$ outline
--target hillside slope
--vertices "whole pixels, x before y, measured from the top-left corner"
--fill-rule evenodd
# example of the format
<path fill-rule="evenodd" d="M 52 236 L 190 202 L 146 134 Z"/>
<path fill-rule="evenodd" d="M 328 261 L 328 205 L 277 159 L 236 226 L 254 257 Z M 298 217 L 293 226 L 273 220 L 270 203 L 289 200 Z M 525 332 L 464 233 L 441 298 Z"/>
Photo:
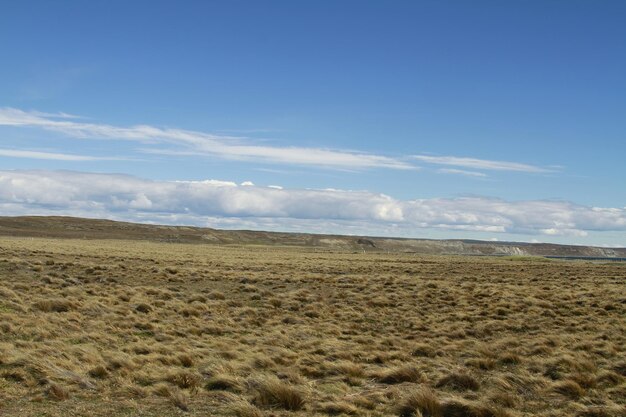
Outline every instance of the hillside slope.
<path fill-rule="evenodd" d="M 626 248 L 604 248 L 585 246 L 546 244 L 536 244 L 513 242 L 495 242 L 460 240 L 438 240 L 368 237 L 234 230 L 221 230 L 197 227 L 152 225 L 122 222 L 108 220 L 45 216 L 26 216 L 22 217 L 0 217 L 0 236 L 90 239 L 117 239 L 144 240 L 160 242 L 220 244 L 238 244 L 245 245 L 254 244 L 311 247 L 341 250 L 387 252 L 402 252 L 430 254 L 483 255 L 553 256 L 626 258 Z"/>

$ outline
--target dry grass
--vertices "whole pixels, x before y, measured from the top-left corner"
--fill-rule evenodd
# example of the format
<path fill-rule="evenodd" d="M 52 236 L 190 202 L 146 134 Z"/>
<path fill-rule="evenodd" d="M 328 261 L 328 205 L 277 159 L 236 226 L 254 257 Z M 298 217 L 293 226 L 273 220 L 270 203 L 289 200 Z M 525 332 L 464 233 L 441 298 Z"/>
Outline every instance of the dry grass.
<path fill-rule="evenodd" d="M 287 410 L 294 411 L 301 410 L 305 404 L 305 397 L 301 390 L 288 383 L 281 381 L 274 377 L 268 377 L 254 382 L 256 393 L 253 399 L 253 403 L 261 407 L 268 408 L 281 408 Z"/>
<path fill-rule="evenodd" d="M 180 245 L 122 241 L 90 241 L 0 238 L 0 416 L 59 416 L 72 415 L 107 416 L 215 415 L 249 417 L 330 415 L 467 417 L 542 416 L 616 417 L 626 415 L 626 265 L 621 263 L 537 262 L 533 259 L 503 259 L 326 252 L 314 249 L 247 246 Z"/>

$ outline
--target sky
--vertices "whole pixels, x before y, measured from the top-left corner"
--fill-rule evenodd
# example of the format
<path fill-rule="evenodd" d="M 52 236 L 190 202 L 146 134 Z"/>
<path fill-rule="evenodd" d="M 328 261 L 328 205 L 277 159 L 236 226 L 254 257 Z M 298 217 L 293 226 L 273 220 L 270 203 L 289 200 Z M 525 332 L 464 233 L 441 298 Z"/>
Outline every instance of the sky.
<path fill-rule="evenodd" d="M 0 0 L 0 215 L 64 215 L 208 227 L 428 238 L 472 239 L 626 246 L 626 1 L 345 1 L 12 1 Z"/>

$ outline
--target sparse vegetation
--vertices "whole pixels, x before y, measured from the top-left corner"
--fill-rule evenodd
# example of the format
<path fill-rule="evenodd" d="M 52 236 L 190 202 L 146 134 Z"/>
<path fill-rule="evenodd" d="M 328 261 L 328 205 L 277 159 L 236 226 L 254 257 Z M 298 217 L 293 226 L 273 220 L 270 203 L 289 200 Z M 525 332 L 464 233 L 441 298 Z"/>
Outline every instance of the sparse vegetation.
<path fill-rule="evenodd" d="M 0 237 L 0 416 L 42 415 L 53 417 L 71 415 L 108 416 L 216 415 L 245 417 L 341 415 L 427 417 L 626 416 L 626 264 L 547 261 L 531 258 L 474 258 L 332 251 L 310 248 L 163 244 L 137 241 L 57 240 Z"/>

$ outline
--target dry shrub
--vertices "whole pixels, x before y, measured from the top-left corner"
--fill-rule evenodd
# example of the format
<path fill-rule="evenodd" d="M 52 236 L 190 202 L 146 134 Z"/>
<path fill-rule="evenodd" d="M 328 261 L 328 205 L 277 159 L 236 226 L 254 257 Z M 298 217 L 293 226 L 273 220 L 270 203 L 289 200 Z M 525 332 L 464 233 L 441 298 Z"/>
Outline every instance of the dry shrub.
<path fill-rule="evenodd" d="M 455 390 L 462 391 L 469 390 L 476 391 L 480 388 L 480 384 L 478 380 L 472 376 L 468 374 L 464 373 L 458 373 L 454 372 L 440 379 L 435 385 L 438 388 L 446 387 Z"/>
<path fill-rule="evenodd" d="M 380 374 L 379 374 L 377 378 L 379 382 L 387 384 L 397 384 L 405 382 L 420 382 L 422 379 L 422 374 L 416 367 L 409 365 L 391 369 Z"/>
<path fill-rule="evenodd" d="M 255 404 L 263 407 L 274 408 L 281 408 L 292 411 L 297 411 L 303 408 L 305 404 L 305 397 L 302 391 L 275 378 L 266 378 L 256 382 L 256 393 L 253 400 Z"/>

